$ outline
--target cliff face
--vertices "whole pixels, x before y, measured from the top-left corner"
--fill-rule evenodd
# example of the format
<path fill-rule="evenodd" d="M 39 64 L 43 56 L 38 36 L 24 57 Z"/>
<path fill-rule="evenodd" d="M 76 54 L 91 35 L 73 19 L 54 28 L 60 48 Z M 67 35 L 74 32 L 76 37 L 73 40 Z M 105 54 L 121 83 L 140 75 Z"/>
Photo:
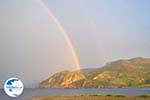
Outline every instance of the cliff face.
<path fill-rule="evenodd" d="M 103 67 L 95 70 L 90 69 L 90 71 L 83 74 L 79 72 L 75 71 L 63 71 L 55 74 L 48 79 L 40 83 L 39 87 L 48 88 L 94 88 L 107 87 L 105 88 L 114 87 L 150 87 L 150 59 L 146 58 L 132 58 L 134 59 L 124 60 L 120 60 L 110 63 Z"/>

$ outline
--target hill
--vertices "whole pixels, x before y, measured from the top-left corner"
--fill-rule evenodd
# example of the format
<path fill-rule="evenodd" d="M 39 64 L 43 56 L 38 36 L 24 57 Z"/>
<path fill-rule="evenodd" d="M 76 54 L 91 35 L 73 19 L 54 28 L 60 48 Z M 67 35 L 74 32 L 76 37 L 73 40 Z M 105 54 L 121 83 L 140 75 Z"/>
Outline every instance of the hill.
<path fill-rule="evenodd" d="M 89 70 L 87 69 L 83 69 L 84 73 L 81 73 L 77 71 L 63 71 L 55 74 L 46 80 L 40 83 L 39 87 L 44 88 L 109 88 L 120 87 L 118 88 L 125 87 L 150 87 L 150 58 L 145 58 L 140 57 L 136 58 L 130 59 L 125 59 L 112 62 L 101 68 L 93 69 L 90 68 Z"/>

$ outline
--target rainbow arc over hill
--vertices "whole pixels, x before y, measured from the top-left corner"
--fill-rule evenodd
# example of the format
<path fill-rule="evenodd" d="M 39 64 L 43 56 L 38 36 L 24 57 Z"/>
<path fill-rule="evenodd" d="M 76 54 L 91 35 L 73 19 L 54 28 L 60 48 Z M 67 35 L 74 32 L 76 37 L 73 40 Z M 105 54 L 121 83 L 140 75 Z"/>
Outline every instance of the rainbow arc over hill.
<path fill-rule="evenodd" d="M 68 34 L 59 20 L 55 15 L 46 5 L 42 0 L 34 0 L 43 8 L 50 18 L 52 18 L 52 19 L 60 31 L 61 33 L 64 37 L 67 44 L 70 49 L 71 53 L 73 57 L 74 62 L 77 69 L 77 70 L 81 72 L 81 68 L 79 58 L 75 48 L 73 45 L 73 44 L 69 36 L 68 35 Z M 100 53 L 99 51 L 101 58 L 102 56 L 103 60 L 102 62 L 105 63 L 102 65 L 105 65 L 109 60 L 108 61 L 108 56 L 106 55 L 106 51 L 105 51 L 103 46 L 101 45 L 98 46 Z"/>
<path fill-rule="evenodd" d="M 41 6 L 46 12 L 53 20 L 61 32 L 65 39 L 68 46 L 69 47 L 73 57 L 75 65 L 76 65 L 78 71 L 79 70 L 80 72 L 81 69 L 79 60 L 76 50 L 73 45 L 73 43 L 72 43 L 70 38 L 62 25 L 58 19 L 54 14 L 53 12 L 52 14 L 52 12 L 45 4 L 42 0 L 37 0 L 38 2 Z"/>

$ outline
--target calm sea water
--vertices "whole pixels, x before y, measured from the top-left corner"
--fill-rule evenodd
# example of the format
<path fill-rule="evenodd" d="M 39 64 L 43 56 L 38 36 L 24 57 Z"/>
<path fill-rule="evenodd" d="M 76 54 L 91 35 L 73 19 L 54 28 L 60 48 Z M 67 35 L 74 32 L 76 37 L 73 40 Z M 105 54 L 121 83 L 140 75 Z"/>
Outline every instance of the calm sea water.
<path fill-rule="evenodd" d="M 119 88 L 103 89 L 98 88 L 100 89 L 40 89 L 36 88 L 38 89 L 24 89 L 24 91 L 22 95 L 16 98 L 12 98 L 7 96 L 2 88 L 1 90 L 0 88 L 0 100 L 28 100 L 33 96 L 63 96 L 66 95 L 64 96 L 68 95 L 66 96 L 75 95 L 90 94 L 118 94 L 123 95 L 134 96 L 144 94 L 150 94 L 150 88 Z"/>

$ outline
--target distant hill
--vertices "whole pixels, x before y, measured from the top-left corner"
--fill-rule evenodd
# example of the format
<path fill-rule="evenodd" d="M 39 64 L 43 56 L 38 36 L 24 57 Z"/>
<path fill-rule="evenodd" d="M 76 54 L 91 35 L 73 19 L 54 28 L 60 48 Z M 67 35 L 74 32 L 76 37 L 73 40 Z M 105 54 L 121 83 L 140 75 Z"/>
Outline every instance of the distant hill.
<path fill-rule="evenodd" d="M 101 68 L 87 68 L 79 70 L 84 74 L 86 74 L 100 69 Z"/>
<path fill-rule="evenodd" d="M 139 57 L 137 58 L 120 60 L 112 62 L 101 68 L 91 69 L 82 69 L 83 73 L 81 73 L 78 71 L 63 71 L 55 74 L 46 80 L 40 83 L 39 87 L 44 88 L 113 88 L 120 87 L 118 88 L 127 87 L 150 87 L 150 58 L 145 58 Z"/>

